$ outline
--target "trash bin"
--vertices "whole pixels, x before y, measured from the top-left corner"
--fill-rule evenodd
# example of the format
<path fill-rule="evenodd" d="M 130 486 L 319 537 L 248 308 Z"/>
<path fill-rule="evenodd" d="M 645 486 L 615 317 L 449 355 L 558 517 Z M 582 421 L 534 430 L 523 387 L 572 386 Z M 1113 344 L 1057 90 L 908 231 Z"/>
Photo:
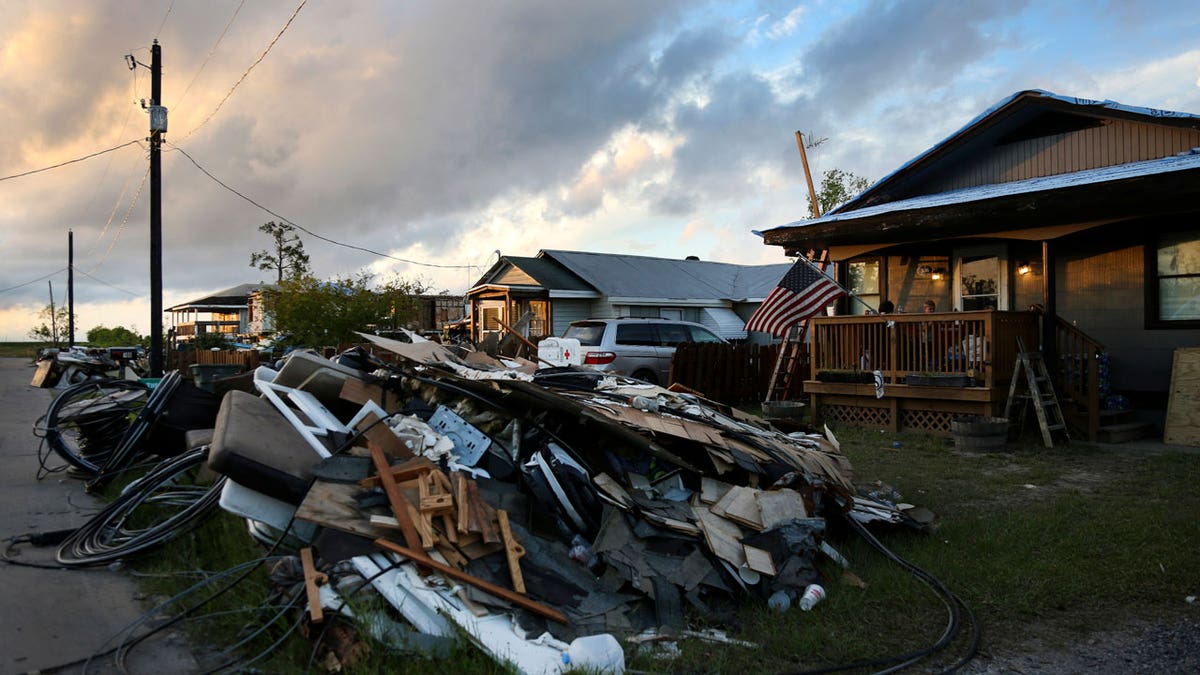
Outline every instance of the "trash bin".
<path fill-rule="evenodd" d="M 190 368 L 190 372 L 196 386 L 209 392 L 213 392 L 213 382 L 217 380 L 238 375 L 242 373 L 244 369 L 241 364 L 192 364 Z"/>

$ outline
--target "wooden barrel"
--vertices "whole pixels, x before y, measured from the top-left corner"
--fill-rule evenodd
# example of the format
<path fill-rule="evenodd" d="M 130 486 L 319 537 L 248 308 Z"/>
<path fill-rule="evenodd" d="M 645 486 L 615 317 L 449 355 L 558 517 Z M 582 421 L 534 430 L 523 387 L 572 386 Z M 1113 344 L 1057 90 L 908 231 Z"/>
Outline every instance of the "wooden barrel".
<path fill-rule="evenodd" d="M 804 408 L 806 404 L 800 401 L 763 401 L 762 405 L 763 417 L 768 420 L 797 420 L 803 416 Z"/>
<path fill-rule="evenodd" d="M 1007 444 L 1009 422 L 1008 418 L 1003 418 L 984 416 L 967 416 L 955 418 L 951 422 L 951 429 L 956 448 L 966 450 L 990 450 L 1003 448 Z"/>

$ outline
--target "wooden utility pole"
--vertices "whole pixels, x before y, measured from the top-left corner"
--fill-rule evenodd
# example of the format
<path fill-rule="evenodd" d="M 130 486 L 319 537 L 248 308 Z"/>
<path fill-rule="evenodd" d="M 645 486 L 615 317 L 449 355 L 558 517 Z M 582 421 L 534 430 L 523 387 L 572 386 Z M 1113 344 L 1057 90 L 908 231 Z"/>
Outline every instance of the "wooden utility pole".
<path fill-rule="evenodd" d="M 56 319 L 56 315 L 53 292 L 52 281 L 48 279 L 48 284 L 50 303 L 51 335 L 52 343 L 53 341 L 55 347 L 58 347 L 58 336 Z"/>
<path fill-rule="evenodd" d="M 152 59 L 151 68 L 150 133 L 150 262 L 151 309 L 150 352 L 149 366 L 151 377 L 161 377 L 163 372 L 162 289 L 162 209 L 161 154 L 162 135 L 166 132 L 166 109 L 162 105 L 161 78 L 162 62 L 160 45 L 154 40 L 151 50 Z"/>
<path fill-rule="evenodd" d="M 820 217 L 820 209 L 815 190 L 813 180 L 811 175 L 802 134 L 798 129 L 795 133 L 810 196 L 812 215 L 814 219 Z"/>
<path fill-rule="evenodd" d="M 75 343 L 74 302 L 73 281 L 73 231 L 69 229 L 68 234 L 68 311 L 68 347 L 73 347 Z"/>

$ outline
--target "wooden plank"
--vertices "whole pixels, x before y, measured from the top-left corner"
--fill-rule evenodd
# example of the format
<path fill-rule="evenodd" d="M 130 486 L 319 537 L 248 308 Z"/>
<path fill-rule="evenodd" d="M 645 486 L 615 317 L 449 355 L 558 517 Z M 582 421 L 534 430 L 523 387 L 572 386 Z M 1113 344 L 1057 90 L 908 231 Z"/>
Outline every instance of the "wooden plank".
<path fill-rule="evenodd" d="M 1181 348 L 1174 351 L 1172 372 L 1165 426 L 1164 441 L 1170 444 L 1200 446 L 1200 348 Z"/>
<path fill-rule="evenodd" d="M 505 549 L 505 553 L 514 590 L 523 595 L 526 591 L 522 573 L 520 568 L 519 559 L 525 554 L 525 550 L 516 539 L 511 531 L 507 511 L 500 509 L 496 512 L 501 536 Z"/>
<path fill-rule="evenodd" d="M 379 422 L 380 418 L 373 413 L 368 413 L 356 427 L 370 443 L 374 443 L 393 457 L 400 458 L 412 457 L 413 453 L 384 423 Z"/>
<path fill-rule="evenodd" d="M 427 458 L 422 456 L 409 459 L 391 467 L 391 474 L 396 482 L 401 483 L 419 477 L 428 472 L 439 471 L 437 465 Z M 358 484 L 365 489 L 372 489 L 381 485 L 379 476 L 375 475 L 360 480 Z"/>
<path fill-rule="evenodd" d="M 359 508 L 353 496 L 359 491 L 356 485 L 314 481 L 296 513 L 296 518 L 328 528 L 362 536 L 372 539 L 389 534 L 388 530 L 371 524 Z"/>
<path fill-rule="evenodd" d="M 381 484 L 387 496 L 393 512 L 400 524 L 405 540 L 409 547 L 416 549 L 423 549 L 422 539 L 409 512 L 412 507 L 401 491 L 391 473 L 382 448 L 374 443 L 368 443 L 374 465 L 382 479 Z"/>
<path fill-rule="evenodd" d="M 779 490 L 760 491 L 756 496 L 761 515 L 761 524 L 764 530 L 768 530 L 785 521 L 794 519 L 807 517 L 807 512 L 801 493 L 786 488 Z"/>
<path fill-rule="evenodd" d="M 469 519 L 470 513 L 467 484 L 465 475 L 461 472 L 456 471 L 451 475 L 454 483 L 457 507 L 457 517 L 456 528 L 459 534 L 467 534 L 469 531 Z"/>
<path fill-rule="evenodd" d="M 552 608 L 532 600 L 525 596 L 465 573 L 448 565 L 432 560 L 420 551 L 403 547 L 391 541 L 380 538 L 374 541 L 379 547 L 410 559 L 420 566 L 430 567 L 454 579 L 471 585 L 490 594 L 565 625 L 567 621 L 563 614 Z"/>
<path fill-rule="evenodd" d="M 770 552 L 759 548 L 747 545 L 743 545 L 744 552 L 748 567 L 757 572 L 771 576 L 775 576 L 777 572 Z"/>
<path fill-rule="evenodd" d="M 759 491 L 751 488 L 741 488 L 736 491 L 736 495 L 732 502 L 726 506 L 724 516 L 729 519 L 734 521 L 743 526 L 759 531 L 763 530 L 762 515 L 756 497 Z"/>
<path fill-rule="evenodd" d="M 388 413 L 394 413 L 399 411 L 397 396 L 388 396 L 388 392 L 377 384 L 369 383 L 355 377 L 349 377 L 344 381 L 339 397 L 347 401 L 361 405 L 368 401 L 372 401 L 377 404 Z"/>
<path fill-rule="evenodd" d="M 304 577 L 304 581 L 309 607 L 310 618 L 313 623 L 323 623 L 323 610 L 318 586 L 328 582 L 327 575 L 316 570 L 311 547 L 305 547 L 300 550 L 300 555 Z"/>
<path fill-rule="evenodd" d="M 692 508 L 710 550 L 713 554 L 732 565 L 736 569 L 741 569 L 746 562 L 745 552 L 741 541 L 743 534 L 741 528 L 736 524 L 713 513 L 706 507 L 702 505 L 693 505 Z"/>
<path fill-rule="evenodd" d="M 701 489 L 700 498 L 703 503 L 709 504 L 713 504 L 720 500 L 733 486 L 730 484 L 705 476 L 701 477 Z"/>
<path fill-rule="evenodd" d="M 46 381 L 53 369 L 54 361 L 49 359 L 38 361 L 36 370 L 31 382 L 31 386 L 36 387 L 44 387 Z"/>

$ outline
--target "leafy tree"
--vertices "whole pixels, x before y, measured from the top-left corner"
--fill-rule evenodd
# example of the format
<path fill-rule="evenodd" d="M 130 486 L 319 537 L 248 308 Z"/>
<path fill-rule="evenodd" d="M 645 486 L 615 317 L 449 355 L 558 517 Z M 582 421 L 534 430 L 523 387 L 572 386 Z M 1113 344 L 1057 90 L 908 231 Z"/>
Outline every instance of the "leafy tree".
<path fill-rule="evenodd" d="M 142 344 L 144 338 L 133 330 L 120 326 L 110 328 L 100 325 L 90 329 L 87 333 L 87 341 L 90 346 L 99 347 L 133 346 Z"/>
<path fill-rule="evenodd" d="M 275 270 L 277 274 L 277 282 L 282 282 L 285 277 L 289 279 L 298 279 L 310 273 L 309 256 L 304 250 L 303 243 L 295 232 L 295 227 L 287 223 L 278 223 L 271 221 L 260 226 L 259 230 L 269 235 L 273 244 L 273 250 L 264 250 L 252 253 L 250 257 L 250 266 L 266 271 Z"/>
<path fill-rule="evenodd" d="M 226 349 L 232 349 L 231 344 L 224 334 L 216 332 L 206 332 L 197 335 L 186 344 L 193 350 Z"/>
<path fill-rule="evenodd" d="M 53 307 L 49 303 L 38 313 L 38 318 L 42 323 L 29 331 L 28 335 L 33 341 L 50 342 L 57 345 L 67 337 L 70 316 L 68 307 L 64 306 Z"/>
<path fill-rule="evenodd" d="M 392 279 L 372 290 L 370 274 L 360 274 L 352 277 L 341 277 L 326 281 L 307 276 L 296 279 L 285 279 L 276 288 L 263 291 L 266 309 L 273 317 L 276 330 L 291 336 L 291 342 L 298 345 L 325 346 L 358 341 L 355 331 L 367 331 L 381 327 L 404 326 L 416 318 L 419 305 L 418 296 L 428 289 L 423 280 Z"/>
<path fill-rule="evenodd" d="M 869 179 L 859 176 L 851 172 L 838 169 L 831 169 L 824 172 L 817 195 L 820 212 L 823 215 L 843 204 L 867 189 L 872 184 Z M 812 205 L 810 197 L 808 204 L 810 213 Z"/>
<path fill-rule="evenodd" d="M 419 322 L 420 296 L 430 291 L 430 284 L 425 280 L 420 278 L 410 279 L 395 277 L 380 285 L 377 291 L 383 298 L 389 306 L 389 310 L 385 316 L 379 317 L 379 325 L 388 327 L 394 331 L 401 327 L 412 328 Z"/>

